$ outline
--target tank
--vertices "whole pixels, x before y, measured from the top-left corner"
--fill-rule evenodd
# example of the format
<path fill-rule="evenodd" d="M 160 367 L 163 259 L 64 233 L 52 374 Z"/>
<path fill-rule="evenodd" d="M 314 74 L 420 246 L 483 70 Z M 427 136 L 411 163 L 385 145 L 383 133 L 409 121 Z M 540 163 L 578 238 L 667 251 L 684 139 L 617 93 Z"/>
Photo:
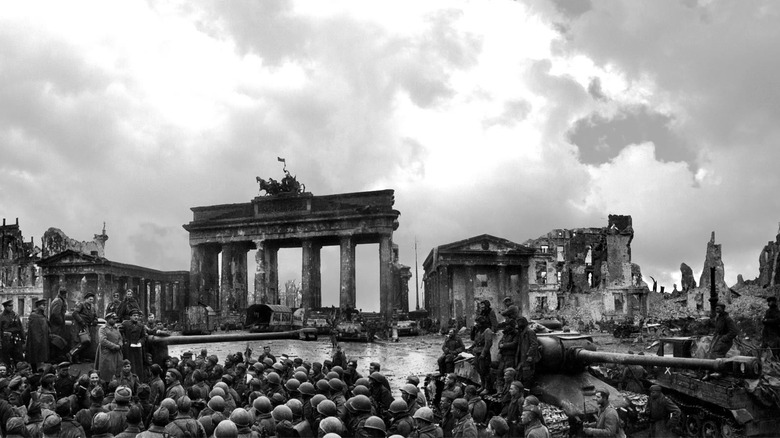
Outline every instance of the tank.
<path fill-rule="evenodd" d="M 628 425 L 636 422 L 637 405 L 644 405 L 646 400 L 636 394 L 620 391 L 589 372 L 586 368 L 590 365 L 611 363 L 626 365 L 641 365 L 647 367 L 655 367 L 663 371 L 670 369 L 681 369 L 702 375 L 706 372 L 720 373 L 735 381 L 760 378 L 762 371 L 761 361 L 754 357 L 738 356 L 721 359 L 704 359 L 666 355 L 656 356 L 645 356 L 598 351 L 590 336 L 579 335 L 570 336 L 553 333 L 537 334 L 541 357 L 536 366 L 535 385 L 531 391 L 543 404 L 545 419 L 552 436 L 565 436 L 579 424 L 573 419 L 582 419 L 597 412 L 594 396 L 596 390 L 607 390 L 610 394 L 610 401 Z M 476 377 L 469 360 L 458 360 L 456 364 L 456 373 L 462 380 L 477 384 Z M 487 401 L 497 402 L 497 399 L 488 397 Z M 497 350 L 498 339 L 493 344 Z M 670 380 L 670 387 L 676 384 Z"/>
<path fill-rule="evenodd" d="M 778 388 L 768 386 L 768 381 L 753 363 L 743 363 L 739 359 L 734 364 L 738 370 L 727 367 L 728 372 L 711 375 L 709 379 L 703 379 L 702 373 L 687 367 L 673 366 L 656 370 L 656 377 L 650 381 L 662 387 L 664 393 L 675 401 L 683 412 L 682 424 L 684 430 L 688 435 L 705 437 L 758 436 L 777 436 L 780 429 L 780 404 L 777 397 Z M 697 360 L 692 358 L 694 338 L 685 337 L 661 338 L 657 357 Z M 746 369 L 741 373 L 743 364 Z"/>

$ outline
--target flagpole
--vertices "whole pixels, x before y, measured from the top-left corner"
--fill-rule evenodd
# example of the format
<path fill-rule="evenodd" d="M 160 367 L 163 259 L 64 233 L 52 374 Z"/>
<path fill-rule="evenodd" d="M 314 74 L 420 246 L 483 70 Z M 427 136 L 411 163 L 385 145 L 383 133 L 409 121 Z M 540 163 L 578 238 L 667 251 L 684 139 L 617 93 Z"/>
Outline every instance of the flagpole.
<path fill-rule="evenodd" d="M 417 239 L 415 235 L 415 276 L 416 298 L 416 310 L 420 310 L 420 305 L 419 284 L 418 269 L 417 246 Z"/>

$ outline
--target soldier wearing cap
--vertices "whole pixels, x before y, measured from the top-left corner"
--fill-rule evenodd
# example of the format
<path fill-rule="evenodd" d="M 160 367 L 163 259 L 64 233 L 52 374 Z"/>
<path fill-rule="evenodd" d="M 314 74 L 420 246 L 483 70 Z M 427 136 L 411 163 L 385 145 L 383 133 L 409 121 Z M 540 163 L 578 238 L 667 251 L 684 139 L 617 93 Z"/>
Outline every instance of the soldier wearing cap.
<path fill-rule="evenodd" d="M 681 410 L 675 403 L 663 394 L 661 386 L 653 384 L 650 388 L 650 394 L 646 410 L 646 413 L 650 419 L 651 423 L 649 436 L 652 438 L 657 437 L 673 437 L 677 435 L 672 431 L 678 426 L 681 415 Z"/>
<path fill-rule="evenodd" d="M 453 438 L 477 438 L 478 435 L 476 426 L 468 411 L 468 402 L 462 398 L 458 398 L 453 401 L 451 406 L 452 412 L 456 422 L 452 430 L 452 434 Z"/>
<path fill-rule="evenodd" d="M 548 429 L 542 423 L 542 413 L 540 408 L 535 405 L 528 405 L 523 408 L 523 411 L 521 417 L 521 422 L 525 428 L 525 438 L 551 438 Z"/>
<path fill-rule="evenodd" d="M 127 289 L 124 299 L 116 313 L 118 322 L 122 322 L 131 318 L 133 312 L 142 310 L 141 309 L 140 305 L 134 296 L 134 291 L 131 289 Z"/>
<path fill-rule="evenodd" d="M 57 367 L 57 374 L 54 385 L 56 392 L 59 397 L 68 397 L 73 394 L 74 388 L 77 381 L 76 377 L 70 374 L 69 369 L 71 364 L 68 362 L 60 362 Z"/>
<path fill-rule="evenodd" d="M 12 300 L 8 300 L 2 303 L 3 307 L 3 311 L 0 315 L 0 333 L 2 333 L 2 355 L 3 362 L 12 364 L 24 360 L 23 349 L 25 338 L 23 327 L 18 315 L 13 311 L 12 304 Z"/>
<path fill-rule="evenodd" d="M 74 321 L 79 333 L 78 343 L 70 352 L 71 358 L 70 362 L 74 363 L 85 362 L 91 362 L 98 348 L 98 320 L 94 305 L 95 295 L 91 291 L 84 295 L 82 301 L 76 305 L 72 314 Z"/>
<path fill-rule="evenodd" d="M 99 347 L 98 355 L 96 359 L 97 368 L 99 371 L 101 380 L 105 382 L 110 382 L 114 377 L 118 375 L 122 367 L 122 358 L 121 347 L 123 344 L 122 336 L 116 325 L 116 315 L 112 313 L 106 314 L 106 325 L 100 328 L 99 337 Z"/>
<path fill-rule="evenodd" d="M 28 328 L 27 332 L 28 336 L 26 359 L 36 371 L 41 365 L 49 361 L 49 355 L 50 331 L 49 322 L 45 314 L 45 310 L 47 303 L 47 299 L 40 299 L 35 302 L 35 306 L 28 318 Z"/>
<path fill-rule="evenodd" d="M 505 322 L 512 321 L 516 320 L 520 315 L 520 312 L 518 306 L 514 304 L 510 297 L 505 297 L 503 301 L 506 308 L 505 310 L 501 312 L 501 315 L 505 317 Z"/>
<path fill-rule="evenodd" d="M 130 319 L 123 321 L 120 330 L 123 336 L 124 344 L 123 342 L 124 358 L 130 362 L 132 371 L 136 376 L 144 377 L 144 360 L 142 344 L 145 340 L 147 335 L 146 328 L 141 321 L 142 313 L 140 309 L 134 308 L 131 313 Z"/>

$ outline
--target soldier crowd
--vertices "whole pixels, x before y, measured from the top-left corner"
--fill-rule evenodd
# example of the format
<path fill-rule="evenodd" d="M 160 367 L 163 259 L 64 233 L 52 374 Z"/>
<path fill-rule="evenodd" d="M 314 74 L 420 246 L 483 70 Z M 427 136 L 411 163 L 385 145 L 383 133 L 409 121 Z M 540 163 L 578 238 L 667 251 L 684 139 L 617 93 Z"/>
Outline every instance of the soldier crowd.
<path fill-rule="evenodd" d="M 379 363 L 372 362 L 365 377 L 358 372 L 358 365 L 337 344 L 331 357 L 321 362 L 273 355 L 268 346 L 255 358 L 250 349 L 230 354 L 221 362 L 216 355 L 185 353 L 179 358 L 167 357 L 161 367 L 143 352 L 146 335 L 160 334 L 161 327 L 150 314 L 144 326 L 140 307 L 129 290 L 123 301 L 117 293 L 107 307 L 104 326 L 98 328 L 93 295 L 87 293 L 71 312 L 78 336 L 72 339 L 65 323 L 67 291 L 61 289 L 46 318 L 46 300 L 39 300 L 28 320 L 27 334 L 8 300 L 0 317 L 3 362 L 0 366 L 0 431 L 3 437 L 185 438 L 340 437 L 549 437 L 538 398 L 529 394 L 540 357 L 536 335 L 511 299 L 505 298 L 501 324 L 487 299 L 478 306 L 471 346 L 467 348 L 455 330 L 447 334 L 438 363 L 441 381 L 432 376 L 422 388 L 418 376 L 409 376 L 400 388 L 400 397 L 394 397 Z M 669 436 L 680 416 L 680 409 L 664 396 L 659 386 L 651 386 L 648 410 L 652 424 L 651 436 Z M 597 389 L 595 400 L 599 407 L 595 422 L 583 424 L 582 432 L 589 436 L 624 436 L 616 410 L 609 403 L 609 392 Z M 455 358 L 462 352 L 472 352 L 482 386 L 463 385 L 454 374 Z M 721 305 L 716 320 L 716 342 L 727 342 L 734 325 Z M 776 302 L 771 301 L 763 322 L 770 332 L 776 334 L 780 323 Z M 500 329 L 504 332 L 497 346 L 498 357 L 491 357 L 493 334 Z M 89 372 L 73 375 L 72 362 L 90 363 Z M 498 400 L 489 407 L 485 400 Z"/>

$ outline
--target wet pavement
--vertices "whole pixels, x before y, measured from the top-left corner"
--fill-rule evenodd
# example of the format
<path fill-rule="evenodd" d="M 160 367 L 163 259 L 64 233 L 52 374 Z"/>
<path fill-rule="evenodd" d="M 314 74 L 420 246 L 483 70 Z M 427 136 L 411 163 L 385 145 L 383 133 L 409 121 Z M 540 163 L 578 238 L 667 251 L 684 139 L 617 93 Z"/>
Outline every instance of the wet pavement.
<path fill-rule="evenodd" d="M 369 363 L 378 361 L 381 365 L 381 372 L 388 378 L 395 397 L 400 395 L 398 388 L 406 382 L 406 376 L 417 375 L 422 382 L 426 375 L 437 371 L 437 359 L 441 353 L 442 335 L 422 335 L 424 336 L 401 337 L 398 343 L 379 341 L 373 343 L 351 342 L 340 342 L 348 360 L 357 359 L 359 372 L 367 378 Z M 269 345 L 272 353 L 278 358 L 284 354 L 291 359 L 298 357 L 311 362 L 317 361 L 322 362 L 331 358 L 334 351 L 327 336 L 322 336 L 316 341 L 306 341 L 287 339 L 261 341 L 174 345 L 169 347 L 169 355 L 179 357 L 188 350 L 198 354 L 202 348 L 207 349 L 208 353 L 217 355 L 221 364 L 228 353 L 244 352 L 248 344 L 253 351 L 254 358 L 263 351 L 264 346 Z M 470 341 L 466 337 L 463 342 L 469 345 Z"/>

